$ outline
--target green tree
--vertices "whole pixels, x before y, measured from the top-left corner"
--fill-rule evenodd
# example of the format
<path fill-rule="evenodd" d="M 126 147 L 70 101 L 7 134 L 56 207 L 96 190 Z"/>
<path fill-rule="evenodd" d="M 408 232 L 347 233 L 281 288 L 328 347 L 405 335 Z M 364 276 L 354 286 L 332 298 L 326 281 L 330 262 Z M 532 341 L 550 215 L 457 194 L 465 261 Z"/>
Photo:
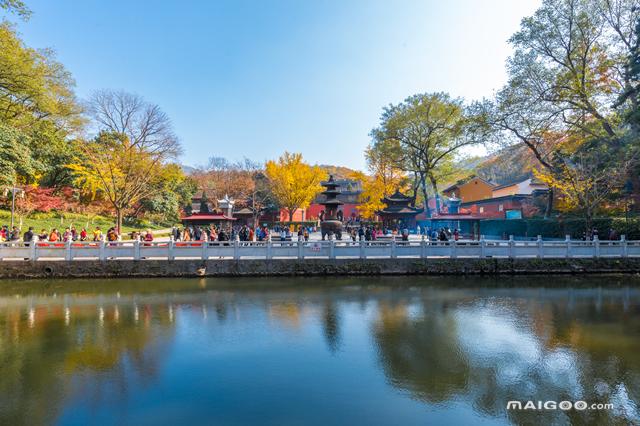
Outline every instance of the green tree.
<path fill-rule="evenodd" d="M 72 131 L 78 129 L 82 122 L 80 115 L 80 110 L 73 91 L 74 82 L 70 75 L 61 64 L 55 61 L 53 54 L 50 50 L 37 50 L 26 47 L 8 23 L 4 22 L 0 24 L 0 84 L 0 121 L 27 132 L 43 120 L 54 123 L 57 128 Z"/>
<path fill-rule="evenodd" d="M 0 8 L 9 12 L 14 13 L 20 17 L 24 20 L 28 20 L 31 16 L 32 12 L 26 5 L 24 1 L 20 0 L 0 0 Z"/>
<path fill-rule="evenodd" d="M 454 158 L 461 148 L 479 142 L 473 122 L 467 112 L 461 99 L 455 99 L 444 93 L 432 93 L 415 95 L 407 98 L 403 103 L 386 107 L 382 114 L 380 126 L 371 132 L 375 139 L 395 142 L 399 148 L 398 165 L 402 169 L 415 175 L 425 201 L 425 206 L 428 207 L 428 183 L 436 196 L 437 208 L 439 212 L 438 180 L 449 172 Z"/>
<path fill-rule="evenodd" d="M 20 132 L 0 123 L 0 187 L 13 185 L 17 183 L 32 183 L 36 181 L 42 165 L 32 159 L 32 154 L 29 148 L 29 137 Z"/>

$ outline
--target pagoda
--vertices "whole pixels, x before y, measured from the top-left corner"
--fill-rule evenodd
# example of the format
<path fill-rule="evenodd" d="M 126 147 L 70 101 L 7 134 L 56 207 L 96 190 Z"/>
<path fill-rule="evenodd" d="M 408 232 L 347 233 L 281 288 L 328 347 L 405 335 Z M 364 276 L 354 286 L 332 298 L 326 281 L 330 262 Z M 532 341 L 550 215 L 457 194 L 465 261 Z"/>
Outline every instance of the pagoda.
<path fill-rule="evenodd" d="M 320 226 L 321 226 L 322 239 L 329 235 L 335 235 L 336 239 L 341 239 L 342 231 L 342 222 L 338 217 L 338 207 L 344 203 L 337 198 L 341 193 L 341 191 L 337 189 L 340 185 L 334 181 L 333 175 L 330 175 L 329 180 L 320 184 L 327 189 L 320 194 L 324 195 L 324 201 L 320 203 L 324 206 L 324 213 L 321 218 Z"/>
<path fill-rule="evenodd" d="M 390 196 L 386 196 L 381 200 L 386 206 L 384 209 L 376 212 L 381 219 L 384 225 L 388 227 L 394 227 L 401 226 L 409 228 L 415 228 L 416 224 L 416 216 L 424 211 L 422 208 L 417 208 L 413 205 L 415 202 L 415 197 L 410 197 L 403 194 L 397 189 L 396 192 Z"/>

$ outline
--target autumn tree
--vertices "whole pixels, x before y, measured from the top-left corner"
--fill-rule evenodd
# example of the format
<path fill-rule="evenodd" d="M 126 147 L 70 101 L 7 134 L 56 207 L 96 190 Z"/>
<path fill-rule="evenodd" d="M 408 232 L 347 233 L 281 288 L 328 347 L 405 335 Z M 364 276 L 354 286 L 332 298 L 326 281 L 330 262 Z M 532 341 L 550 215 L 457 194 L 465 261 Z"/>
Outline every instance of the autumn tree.
<path fill-rule="evenodd" d="M 569 155 L 566 162 L 571 162 L 571 153 L 560 143 L 566 136 L 581 143 L 593 140 L 605 145 L 620 145 L 624 143 L 625 129 L 620 126 L 620 112 L 638 100 L 633 96 L 623 96 L 624 92 L 632 95 L 634 86 L 633 75 L 625 63 L 636 44 L 635 28 L 640 11 L 637 1 L 621 0 L 592 1 L 584 0 L 545 0 L 533 16 L 523 19 L 519 30 L 509 39 L 515 51 L 507 62 L 508 80 L 503 89 L 499 91 L 494 102 L 475 104 L 496 132 L 497 138 L 507 144 L 521 143 L 534 154 L 545 174 L 557 174 L 557 179 L 563 179 L 564 169 L 556 165 L 566 163 L 558 158 L 562 155 Z M 553 186 L 549 196 L 546 217 L 550 214 L 553 198 Z"/>
<path fill-rule="evenodd" d="M 119 233 L 122 226 L 123 213 L 140 200 L 153 195 L 157 189 L 157 184 L 163 174 L 163 155 L 148 147 L 134 143 L 124 133 L 102 132 L 91 141 L 77 143 L 77 148 L 83 155 L 80 160 L 67 165 L 74 175 L 76 185 L 93 194 L 102 196 L 108 201 L 115 212 L 117 229 Z"/>
<path fill-rule="evenodd" d="M 198 186 L 202 190 L 210 197 L 214 199 L 221 199 L 226 195 L 236 200 L 245 200 L 255 191 L 255 185 L 254 176 L 256 171 L 262 168 L 260 165 L 245 157 L 242 161 L 233 162 L 221 157 L 214 157 L 210 157 L 207 165 L 197 169 L 192 175 Z"/>
<path fill-rule="evenodd" d="M 21 225 L 23 219 L 33 212 L 49 212 L 53 210 L 59 210 L 65 207 L 66 201 L 63 197 L 55 194 L 55 188 L 45 188 L 34 185 L 22 185 L 16 195 L 15 200 L 12 200 L 12 194 L 10 189 L 6 190 L 3 196 L 3 203 L 5 208 L 9 209 L 12 205 L 18 217 L 19 222 Z"/>
<path fill-rule="evenodd" d="M 293 221 L 293 216 L 296 210 L 306 208 L 314 198 L 322 189 L 320 185 L 321 181 L 326 177 L 326 173 L 318 166 L 312 166 L 304 162 L 301 154 L 285 152 L 277 161 L 267 161 L 266 166 L 265 173 L 269 181 L 272 194 L 279 205 L 286 209 L 289 215 L 289 221 Z"/>
<path fill-rule="evenodd" d="M 393 138 L 389 138 L 383 129 L 374 129 L 371 133 L 372 141 L 365 151 L 365 157 L 367 168 L 374 180 L 380 182 L 375 185 L 382 189 L 382 196 L 388 195 L 394 192 L 400 184 L 406 177 L 406 174 L 401 167 L 401 160 L 402 156 L 401 149 L 399 142 Z"/>
<path fill-rule="evenodd" d="M 595 214 L 602 209 L 606 201 L 615 193 L 622 190 L 628 175 L 636 160 L 635 156 L 631 154 L 621 158 L 615 153 L 602 148 L 598 140 L 594 140 L 584 143 L 578 143 L 579 147 L 575 149 L 576 141 L 567 138 L 559 144 L 558 154 L 552 157 L 553 173 L 546 168 L 535 171 L 536 176 L 560 194 L 559 203 L 560 209 L 567 212 L 576 212 L 585 217 L 586 235 L 590 235 Z"/>

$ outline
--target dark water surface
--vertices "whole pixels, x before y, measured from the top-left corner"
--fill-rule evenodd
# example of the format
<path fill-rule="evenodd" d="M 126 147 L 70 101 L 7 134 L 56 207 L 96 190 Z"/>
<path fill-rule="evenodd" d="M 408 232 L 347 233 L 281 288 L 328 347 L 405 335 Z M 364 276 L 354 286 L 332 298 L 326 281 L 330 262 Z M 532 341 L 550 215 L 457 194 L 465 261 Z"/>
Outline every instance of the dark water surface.
<path fill-rule="evenodd" d="M 5 281 L 0 283 L 0 424 L 131 424 L 135 425 L 182 424 L 353 425 L 470 424 L 632 424 L 640 422 L 640 278 L 627 276 L 557 277 L 447 278 L 407 277 L 383 278 L 294 278 Z M 508 401 L 578 401 L 614 404 L 611 410 L 505 410 Z"/>

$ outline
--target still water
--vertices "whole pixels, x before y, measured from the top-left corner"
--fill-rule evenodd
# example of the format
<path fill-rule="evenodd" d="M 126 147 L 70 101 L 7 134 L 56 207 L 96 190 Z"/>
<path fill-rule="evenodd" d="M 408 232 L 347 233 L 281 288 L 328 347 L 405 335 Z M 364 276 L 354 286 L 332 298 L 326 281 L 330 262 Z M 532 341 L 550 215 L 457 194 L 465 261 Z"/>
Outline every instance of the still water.
<path fill-rule="evenodd" d="M 0 283 L 0 424 L 124 424 L 147 425 L 170 424 L 364 425 L 459 424 L 632 424 L 640 422 L 640 277 L 605 277 L 432 278 L 426 277 L 365 278 L 179 279 L 16 281 Z M 578 401 L 614 404 L 607 410 L 505 410 L 508 401 Z"/>

